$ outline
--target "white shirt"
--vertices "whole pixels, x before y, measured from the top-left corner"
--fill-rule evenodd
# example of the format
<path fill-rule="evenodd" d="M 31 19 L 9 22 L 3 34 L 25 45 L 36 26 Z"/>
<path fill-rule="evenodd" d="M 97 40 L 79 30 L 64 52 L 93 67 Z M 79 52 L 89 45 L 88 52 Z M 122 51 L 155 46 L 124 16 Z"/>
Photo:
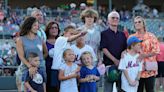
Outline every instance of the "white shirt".
<path fill-rule="evenodd" d="M 96 63 L 97 59 L 96 55 L 92 47 L 88 45 L 84 45 L 84 47 L 80 48 L 77 47 L 76 44 L 75 44 L 71 46 L 71 48 L 74 52 L 76 56 L 76 61 L 74 61 L 78 64 L 81 64 L 80 58 L 82 53 L 86 51 L 90 52 L 92 54 L 93 60 L 94 62 L 92 63 Z"/>
<path fill-rule="evenodd" d="M 47 39 L 46 34 L 44 30 L 46 28 L 41 28 L 37 31 L 37 34 L 40 38 L 41 36 L 41 38 L 45 43 Z"/>
<path fill-rule="evenodd" d="M 60 92 L 78 92 L 77 83 L 76 78 L 72 78 L 67 80 L 61 81 L 60 86 Z M 79 66 L 74 63 L 73 62 L 72 66 L 69 66 L 65 63 L 61 65 L 60 69 L 64 71 L 64 76 L 67 76 L 75 73 L 75 72 L 78 67 Z"/>
<path fill-rule="evenodd" d="M 68 49 L 69 47 L 70 49 L 70 43 L 68 43 L 68 38 L 66 37 L 60 36 L 62 37 L 59 37 L 56 41 L 54 45 L 54 49 L 50 49 L 49 54 L 51 56 L 53 56 L 53 60 L 52 64 L 51 69 L 59 69 L 61 64 L 62 64 L 63 58 L 63 54 L 64 50 Z"/>
<path fill-rule="evenodd" d="M 11 46 L 8 42 L 8 45 L 7 43 L 3 44 L 3 47 L 2 45 L 3 49 L 8 50 L 10 50 Z"/>
<path fill-rule="evenodd" d="M 98 27 L 97 25 L 96 27 L 95 23 L 90 29 L 87 29 L 84 25 L 78 29 L 81 29 L 85 31 L 88 31 L 88 33 L 84 36 L 85 40 L 85 44 L 86 44 L 92 47 L 94 51 L 96 54 L 97 55 L 99 49 L 98 49 L 100 45 L 101 35 L 100 31 Z"/>
<path fill-rule="evenodd" d="M 123 56 L 125 57 L 121 59 L 120 62 L 119 67 L 117 67 L 121 70 L 125 70 L 126 69 L 127 70 L 129 75 L 131 79 L 131 80 L 135 80 L 137 76 L 139 71 L 142 71 L 142 62 L 138 62 L 140 61 L 137 62 L 137 56 L 138 58 L 139 54 L 133 55 L 133 56 L 128 53 L 127 54 Z M 123 72 L 122 71 L 121 80 L 121 84 L 122 82 L 121 87 L 122 89 L 127 92 L 137 92 L 138 84 L 137 85 L 133 87 L 129 85 L 128 81 L 125 76 Z"/>

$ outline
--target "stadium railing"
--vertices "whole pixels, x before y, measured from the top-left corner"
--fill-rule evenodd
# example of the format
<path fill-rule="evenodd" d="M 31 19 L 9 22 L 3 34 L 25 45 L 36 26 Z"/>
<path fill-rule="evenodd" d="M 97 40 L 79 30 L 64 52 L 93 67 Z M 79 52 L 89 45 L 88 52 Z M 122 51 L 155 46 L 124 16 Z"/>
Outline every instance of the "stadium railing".
<path fill-rule="evenodd" d="M 0 76 L 0 92 L 19 92 L 17 91 L 16 80 L 16 76 L 15 75 L 11 76 L 3 76 L 3 70 L 7 68 L 13 69 L 17 69 L 18 66 L 1 66 L 0 68 L 2 71 L 2 76 Z"/>

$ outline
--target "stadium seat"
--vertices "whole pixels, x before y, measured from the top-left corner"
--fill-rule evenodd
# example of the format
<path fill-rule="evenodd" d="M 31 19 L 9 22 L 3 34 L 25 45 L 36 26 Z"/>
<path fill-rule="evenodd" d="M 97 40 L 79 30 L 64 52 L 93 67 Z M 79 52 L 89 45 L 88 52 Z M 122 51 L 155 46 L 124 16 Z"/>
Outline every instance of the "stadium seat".
<path fill-rule="evenodd" d="M 16 80 L 15 76 L 0 76 L 0 92 L 17 92 L 16 81 Z"/>

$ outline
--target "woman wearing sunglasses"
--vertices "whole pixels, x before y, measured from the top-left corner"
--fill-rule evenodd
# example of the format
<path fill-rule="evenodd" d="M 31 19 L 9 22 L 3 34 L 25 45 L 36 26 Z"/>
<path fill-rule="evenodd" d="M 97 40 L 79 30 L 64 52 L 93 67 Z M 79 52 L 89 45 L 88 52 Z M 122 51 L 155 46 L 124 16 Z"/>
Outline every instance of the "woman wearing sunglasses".
<path fill-rule="evenodd" d="M 138 92 L 143 92 L 144 89 L 146 89 L 146 92 L 155 92 L 154 87 L 155 89 L 155 77 L 157 74 L 157 67 L 155 70 L 155 66 L 157 66 L 156 56 L 159 52 L 160 51 L 159 48 L 159 44 L 157 39 L 155 35 L 147 31 L 145 21 L 144 23 L 144 18 L 140 16 L 138 16 L 134 18 L 134 27 L 136 31 L 137 32 L 133 34 L 129 37 L 134 36 L 136 36 L 137 37 L 144 42 L 141 43 L 141 50 L 140 55 L 138 59 L 142 60 L 144 61 L 143 66 L 143 68 L 140 76 L 139 83 Z M 154 31 L 156 31 L 155 29 Z M 154 66 L 154 70 L 153 68 Z"/>

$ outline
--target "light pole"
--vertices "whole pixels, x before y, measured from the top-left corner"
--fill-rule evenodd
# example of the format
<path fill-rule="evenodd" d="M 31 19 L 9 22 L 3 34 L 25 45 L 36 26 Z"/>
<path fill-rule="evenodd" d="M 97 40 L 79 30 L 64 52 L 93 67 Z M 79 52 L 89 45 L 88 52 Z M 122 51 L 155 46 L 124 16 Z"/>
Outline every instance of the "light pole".
<path fill-rule="evenodd" d="M 112 0 L 109 0 L 109 12 L 113 11 L 112 10 Z"/>
<path fill-rule="evenodd" d="M 97 9 L 97 0 L 94 0 L 94 8 Z"/>

